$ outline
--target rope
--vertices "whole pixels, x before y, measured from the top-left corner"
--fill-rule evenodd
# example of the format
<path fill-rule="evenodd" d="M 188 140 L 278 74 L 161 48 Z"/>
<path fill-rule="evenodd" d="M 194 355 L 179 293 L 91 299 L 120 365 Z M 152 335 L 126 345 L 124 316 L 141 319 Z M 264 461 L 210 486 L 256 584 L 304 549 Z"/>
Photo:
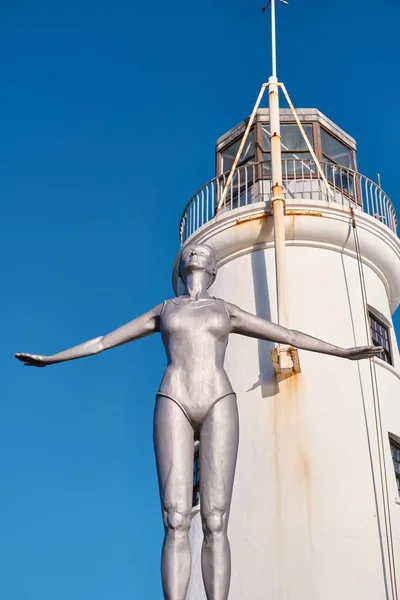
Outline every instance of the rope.
<path fill-rule="evenodd" d="M 377 381 L 376 366 L 374 360 L 370 357 L 369 362 L 374 411 L 378 451 L 379 466 L 381 483 L 387 550 L 388 555 L 392 596 L 394 600 L 398 600 L 398 594 L 392 528 L 389 500 L 388 484 L 384 450 L 384 440 L 380 402 L 379 389 Z M 371 344 L 371 334 L 369 321 L 366 286 L 362 257 L 354 210 L 351 206 L 351 223 L 353 231 L 361 289 L 367 339 Z"/>

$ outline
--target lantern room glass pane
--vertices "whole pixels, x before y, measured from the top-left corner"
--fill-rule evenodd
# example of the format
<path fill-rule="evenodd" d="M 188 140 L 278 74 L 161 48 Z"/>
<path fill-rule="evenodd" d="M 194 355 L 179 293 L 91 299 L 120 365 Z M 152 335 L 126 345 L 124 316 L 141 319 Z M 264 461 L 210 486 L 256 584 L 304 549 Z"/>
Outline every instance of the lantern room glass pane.
<path fill-rule="evenodd" d="M 294 124 L 281 124 L 281 146 L 283 151 L 308 151 L 308 147 L 298 126 Z M 262 138 L 263 150 L 270 151 L 270 126 L 267 125 L 262 127 Z M 311 124 L 304 124 L 303 127 L 310 143 L 313 147 L 313 133 Z"/>
<path fill-rule="evenodd" d="M 299 154 L 286 152 L 282 152 L 282 169 L 283 177 L 287 176 L 298 175 L 303 177 L 301 178 L 308 178 L 315 173 L 315 164 L 309 152 L 303 152 Z"/>
<path fill-rule="evenodd" d="M 300 152 L 298 153 L 282 152 L 281 156 L 282 158 L 282 173 L 284 181 L 289 177 L 296 175 L 302 177 L 300 178 L 309 179 L 317 174 L 316 165 L 309 152 Z M 269 179 L 272 175 L 271 158 L 270 152 L 263 152 L 263 176 Z"/>
<path fill-rule="evenodd" d="M 323 158 L 322 167 L 325 175 L 328 181 L 333 185 L 336 190 L 341 190 L 347 194 L 354 199 L 355 197 L 355 180 L 353 174 L 340 166 L 332 162 L 325 157 Z"/>
<path fill-rule="evenodd" d="M 321 127 L 321 135 L 322 151 L 324 155 L 330 159 L 330 160 L 347 168 L 352 168 L 353 166 L 352 156 L 351 149 L 345 145 L 335 138 L 325 130 Z"/>
<path fill-rule="evenodd" d="M 242 138 L 239 138 L 232 144 L 222 151 L 221 156 L 221 173 L 224 173 L 230 170 L 236 157 Z M 255 158 L 254 130 L 251 130 L 243 150 L 238 166 L 240 166 L 246 163 Z"/>

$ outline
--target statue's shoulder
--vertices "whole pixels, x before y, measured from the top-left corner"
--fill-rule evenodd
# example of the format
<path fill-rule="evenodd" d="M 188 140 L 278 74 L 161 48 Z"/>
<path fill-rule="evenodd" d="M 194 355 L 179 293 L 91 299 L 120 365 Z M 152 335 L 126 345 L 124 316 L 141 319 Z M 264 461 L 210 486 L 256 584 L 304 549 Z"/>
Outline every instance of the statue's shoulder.
<path fill-rule="evenodd" d="M 167 303 L 179 301 L 185 297 L 183 296 L 176 296 L 178 297 L 173 297 L 165 299 L 162 303 L 162 304 L 166 304 Z"/>
<path fill-rule="evenodd" d="M 214 300 L 219 304 L 228 315 L 230 318 L 232 315 L 232 305 L 224 299 L 219 297 L 213 296 Z"/>
<path fill-rule="evenodd" d="M 180 304 L 184 303 L 186 298 L 184 295 L 180 295 L 169 299 L 165 301 L 167 303 Z"/>
<path fill-rule="evenodd" d="M 167 305 L 174 301 L 176 299 L 174 298 L 167 298 L 169 299 L 165 299 L 161 304 L 161 310 L 163 311 Z"/>
<path fill-rule="evenodd" d="M 169 298 L 163 301 L 162 306 L 162 311 L 164 311 L 167 306 L 170 305 L 180 305 L 184 304 L 185 300 L 185 297 L 183 296 L 179 296 L 175 297 Z"/>
<path fill-rule="evenodd" d="M 224 305 L 229 317 L 235 316 L 240 309 L 238 306 L 229 302 L 224 299 L 219 299 Z"/>

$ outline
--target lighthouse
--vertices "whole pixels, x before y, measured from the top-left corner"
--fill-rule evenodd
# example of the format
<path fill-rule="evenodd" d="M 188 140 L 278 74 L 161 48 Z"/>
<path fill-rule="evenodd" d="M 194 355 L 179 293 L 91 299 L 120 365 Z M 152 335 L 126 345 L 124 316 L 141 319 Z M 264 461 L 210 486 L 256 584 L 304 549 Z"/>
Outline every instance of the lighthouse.
<path fill-rule="evenodd" d="M 400 301 L 400 245 L 395 208 L 381 187 L 358 170 L 356 140 L 317 109 L 296 109 L 274 73 L 262 89 L 269 97 L 269 108 L 260 108 L 260 96 L 250 116 L 220 137 L 216 144 L 216 176 L 193 195 L 184 210 L 179 229 L 181 244 L 206 243 L 214 249 L 218 260 L 218 276 L 210 292 L 259 316 L 343 347 L 373 344 L 385 348 L 379 358 L 356 362 L 231 335 L 225 366 L 237 394 L 240 423 L 240 443 L 228 533 L 232 555 L 231 600 L 397 600 L 400 587 L 400 359 L 392 317 Z M 201 480 L 195 443 L 193 511 L 191 525 L 192 571 L 187 600 L 204 600 L 200 556 L 202 539 L 198 487 Z M 279 109 L 278 94 L 287 96 L 289 108 Z M 175 265 L 173 280 L 176 292 L 181 293 Z"/>

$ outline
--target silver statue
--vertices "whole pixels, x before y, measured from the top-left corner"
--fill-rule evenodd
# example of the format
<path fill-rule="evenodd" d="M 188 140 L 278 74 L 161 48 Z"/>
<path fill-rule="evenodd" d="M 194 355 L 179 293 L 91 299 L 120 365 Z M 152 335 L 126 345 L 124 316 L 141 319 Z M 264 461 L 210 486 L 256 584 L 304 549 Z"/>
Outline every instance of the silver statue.
<path fill-rule="evenodd" d="M 204 534 L 202 550 L 202 571 L 207 600 L 227 600 L 229 592 L 231 565 L 227 530 L 237 454 L 239 430 L 236 396 L 224 368 L 224 358 L 230 332 L 299 348 L 355 360 L 376 356 L 383 348 L 372 346 L 343 349 L 297 331 L 287 329 L 246 312 L 234 305 L 210 296 L 206 291 L 215 280 L 217 269 L 216 258 L 212 249 L 205 245 L 189 245 L 181 251 L 179 274 L 185 286 L 184 295 L 168 300 L 127 324 L 112 332 L 51 356 L 16 354 L 16 358 L 26 365 L 41 367 L 95 354 L 160 331 L 167 355 L 168 365 L 157 394 L 154 415 L 154 441 L 161 503 L 165 532 L 161 565 L 164 596 L 167 600 L 185 600 L 190 575 L 191 559 L 188 535 L 191 520 L 194 437 L 200 438 L 200 509 Z"/>

